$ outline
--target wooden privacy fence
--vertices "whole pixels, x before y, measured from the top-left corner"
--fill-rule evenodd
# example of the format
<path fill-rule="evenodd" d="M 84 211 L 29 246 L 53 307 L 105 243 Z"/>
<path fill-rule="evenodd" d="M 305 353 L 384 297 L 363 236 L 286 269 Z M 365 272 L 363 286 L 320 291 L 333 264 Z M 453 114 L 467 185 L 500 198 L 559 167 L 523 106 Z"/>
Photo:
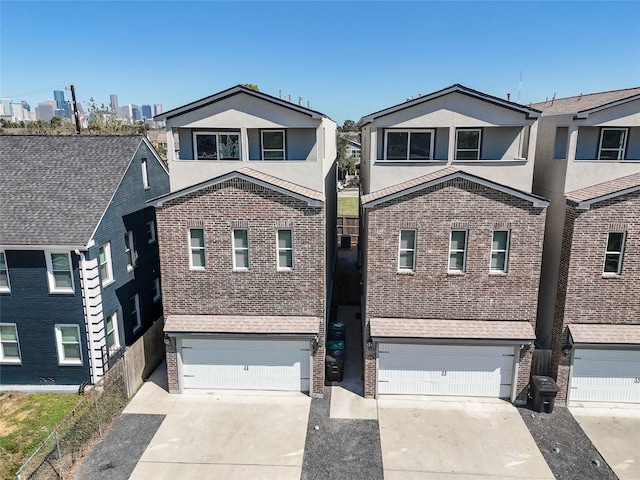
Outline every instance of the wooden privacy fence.
<path fill-rule="evenodd" d="M 351 246 L 358 245 L 359 229 L 359 216 L 337 216 L 337 222 L 338 244 L 341 245 L 343 235 L 350 235 L 351 241 Z"/>

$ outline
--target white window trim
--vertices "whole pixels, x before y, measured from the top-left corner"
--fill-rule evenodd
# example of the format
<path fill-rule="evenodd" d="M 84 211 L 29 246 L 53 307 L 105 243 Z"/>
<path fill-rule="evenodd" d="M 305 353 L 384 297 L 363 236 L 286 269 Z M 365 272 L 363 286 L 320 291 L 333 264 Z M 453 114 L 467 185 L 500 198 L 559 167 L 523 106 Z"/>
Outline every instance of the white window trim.
<path fill-rule="evenodd" d="M 192 227 L 194 228 L 189 228 L 188 233 L 188 237 L 187 242 L 188 240 L 189 258 L 189 265 L 191 270 L 205 270 L 207 262 L 206 261 L 206 236 L 203 228 L 199 227 Z M 203 246 L 195 248 L 191 245 L 191 232 L 195 230 L 201 230 L 203 233 Z M 193 266 L 193 254 L 194 250 L 202 250 L 204 253 L 204 266 Z"/>
<path fill-rule="evenodd" d="M 416 258 L 416 253 L 417 233 L 416 229 L 401 229 L 399 233 L 398 248 L 398 263 L 397 267 L 399 272 L 415 272 Z M 414 232 L 414 241 L 413 248 L 407 249 L 402 249 L 402 232 L 409 231 Z M 401 254 L 404 252 L 413 252 L 413 262 L 410 268 L 401 266 L 400 262 Z"/>
<path fill-rule="evenodd" d="M 293 270 L 295 266 L 294 257 L 294 238 L 293 229 L 289 228 L 282 228 L 277 230 L 276 235 L 276 254 L 277 270 L 282 271 L 289 271 Z M 291 248 L 280 248 L 279 243 L 280 231 L 287 231 L 291 232 Z M 280 251 L 291 251 L 291 267 L 286 266 L 284 267 L 280 266 Z"/>
<path fill-rule="evenodd" d="M 104 287 L 105 287 L 115 282 L 115 278 L 113 270 L 113 264 L 111 255 L 111 251 L 110 242 L 107 242 L 99 246 L 98 253 L 98 263 L 102 285 Z M 102 278 L 102 263 L 100 263 L 100 257 L 99 253 L 101 248 L 104 249 L 105 255 L 105 262 L 107 269 L 108 274 L 106 278 Z"/>
<path fill-rule="evenodd" d="M 490 252 L 489 265 L 489 269 L 490 273 L 499 274 L 508 272 L 508 262 L 510 242 L 510 230 L 504 229 L 497 229 L 492 231 L 492 240 Z M 493 239 L 496 232 L 506 232 L 507 235 L 505 249 L 493 249 Z M 500 269 L 492 268 L 491 265 L 491 260 L 494 253 L 504 253 L 505 257 L 504 268 Z"/>
<path fill-rule="evenodd" d="M 611 127 L 601 127 L 599 146 L 598 151 L 598 160 L 602 159 L 601 158 L 603 149 L 602 144 L 604 136 L 605 131 L 623 131 L 623 140 L 621 148 L 604 148 L 605 151 L 618 151 L 618 159 L 604 159 L 610 161 L 622 161 L 625 157 L 628 134 L 629 129 L 624 127 L 619 128 Z"/>
<path fill-rule="evenodd" d="M 4 250 L 0 250 L 0 254 L 3 256 L 5 265 L 5 271 L 7 279 L 7 286 L 0 286 L 0 293 L 10 293 L 11 291 L 11 285 L 9 273 L 9 270 L 7 262 L 7 258 L 6 254 Z"/>
<path fill-rule="evenodd" d="M 62 294 L 75 293 L 74 277 L 72 260 L 70 252 L 54 251 L 46 251 L 45 256 L 47 269 L 47 273 L 49 288 L 49 293 L 55 294 L 62 293 Z M 52 254 L 65 254 L 68 256 L 70 273 L 71 275 L 71 288 L 64 288 L 56 287 L 55 283 L 55 279 L 53 273 L 53 269 Z"/>
<path fill-rule="evenodd" d="M 192 135 L 193 149 L 193 156 L 194 160 L 205 161 L 228 161 L 233 162 L 242 161 L 242 137 L 240 131 L 194 131 Z M 238 135 L 238 159 L 220 159 L 220 143 L 219 136 L 222 135 Z M 216 159 L 208 158 L 198 158 L 197 139 L 198 136 L 216 136 Z"/>
<path fill-rule="evenodd" d="M 447 269 L 448 273 L 461 274 L 466 272 L 466 259 L 468 247 L 468 230 L 464 229 L 452 229 L 450 233 L 449 240 L 449 253 L 447 259 Z M 465 238 L 464 249 L 453 249 L 451 244 L 454 231 L 455 232 L 465 232 Z M 459 252 L 463 252 L 463 260 L 462 269 L 451 269 L 451 263 L 450 261 L 452 253 L 457 253 Z"/>
<path fill-rule="evenodd" d="M 463 162 L 465 161 L 469 161 L 473 162 L 482 160 L 481 157 L 482 133 L 482 129 L 478 128 L 457 128 L 455 138 L 455 150 L 454 157 L 455 161 L 459 161 Z M 478 132 L 478 147 L 471 149 L 458 149 L 458 134 L 462 131 L 471 131 Z M 477 159 L 458 159 L 458 152 L 477 152 Z"/>
<path fill-rule="evenodd" d="M 156 302 L 160 300 L 161 296 L 161 291 L 160 280 L 158 277 L 153 280 L 153 289 L 154 289 L 156 293 L 154 293 L 153 301 Z"/>
<path fill-rule="evenodd" d="M 6 358 L 4 355 L 4 348 L 2 344 L 6 342 L 0 338 L 0 363 L 15 364 L 21 364 L 21 351 L 18 333 L 17 328 L 17 324 L 13 323 L 0 323 L 0 326 L 13 326 L 16 336 L 16 342 L 18 349 L 18 358 L 10 357 Z"/>
<path fill-rule="evenodd" d="M 148 167 L 147 158 L 142 158 L 141 161 L 141 168 L 142 178 L 143 188 L 146 190 L 150 188 L 148 172 Z"/>
<path fill-rule="evenodd" d="M 133 332 L 135 333 L 141 329 L 142 325 L 142 319 L 140 309 L 139 295 L 135 294 L 131 299 L 134 301 L 135 307 L 136 316 L 134 325 L 133 326 Z"/>
<path fill-rule="evenodd" d="M 120 347 L 120 341 L 118 327 L 118 318 L 117 311 L 105 318 L 105 344 L 108 344 L 107 340 L 109 333 L 107 330 L 107 320 L 112 317 L 113 334 L 115 341 L 113 346 L 109 347 L 109 351 L 117 351 Z"/>
<path fill-rule="evenodd" d="M 626 240 L 626 231 L 609 231 L 607 234 L 604 259 L 602 270 L 602 276 L 617 277 L 621 276 L 622 272 L 622 266 L 625 246 Z M 621 248 L 619 252 L 617 251 L 610 251 L 606 249 L 608 248 L 609 236 L 612 234 L 622 234 Z M 606 265 L 606 261 L 607 255 L 614 254 L 619 256 L 617 272 L 605 272 Z"/>
<path fill-rule="evenodd" d="M 56 342 L 58 357 L 58 364 L 62 366 L 69 365 L 83 365 L 82 345 L 80 327 L 76 324 L 55 324 L 55 330 Z M 61 328 L 63 327 L 75 327 L 77 331 L 78 335 L 78 341 L 80 357 L 79 359 L 64 359 L 64 350 L 62 341 Z"/>
<path fill-rule="evenodd" d="M 131 262 L 127 264 L 127 269 L 129 272 L 133 271 L 136 265 L 137 261 L 137 253 L 135 247 L 133 231 L 127 231 L 125 235 L 129 243 L 129 247 Z M 125 255 L 127 252 L 126 241 L 125 243 Z"/>
<path fill-rule="evenodd" d="M 238 228 L 232 230 L 232 238 L 233 260 L 233 269 L 237 271 L 246 271 L 250 269 L 251 262 L 250 255 L 250 251 L 249 234 L 248 229 L 244 228 Z M 247 247 L 236 247 L 235 242 L 235 231 L 242 231 L 246 232 L 247 242 Z M 237 266 L 236 261 L 236 253 L 247 251 L 247 267 L 241 267 Z"/>
<path fill-rule="evenodd" d="M 286 148 L 286 135 L 285 130 L 273 129 L 261 130 L 261 159 L 264 161 L 287 161 Z M 282 149 L 264 149 L 264 133 L 275 133 L 277 132 L 282 133 L 283 145 Z M 270 159 L 266 159 L 264 154 L 271 151 L 275 151 L 280 152 L 281 150 L 283 156 L 282 160 Z"/>
<path fill-rule="evenodd" d="M 395 129 L 386 129 L 385 132 L 383 150 L 383 158 L 385 161 L 396 162 L 394 161 L 403 162 L 432 162 L 436 160 L 434 158 L 435 154 L 434 150 L 435 142 L 435 129 Z M 388 135 L 390 133 L 408 133 L 407 138 L 407 157 L 404 159 L 387 159 Z M 410 155 L 411 133 L 430 133 L 429 159 L 410 159 Z"/>
<path fill-rule="evenodd" d="M 156 221 L 152 220 L 148 222 L 147 223 L 147 232 L 148 236 L 147 236 L 149 245 L 150 244 L 155 243 L 157 238 L 156 235 L 156 229 L 155 222 Z"/>

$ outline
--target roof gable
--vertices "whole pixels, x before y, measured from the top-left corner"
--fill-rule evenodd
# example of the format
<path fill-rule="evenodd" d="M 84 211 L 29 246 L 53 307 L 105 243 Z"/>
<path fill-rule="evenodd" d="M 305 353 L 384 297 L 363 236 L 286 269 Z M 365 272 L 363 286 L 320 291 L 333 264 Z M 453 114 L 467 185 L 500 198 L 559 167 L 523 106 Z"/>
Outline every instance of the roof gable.
<path fill-rule="evenodd" d="M 613 180 L 570 192 L 566 196 L 568 203 L 575 206 L 579 209 L 589 210 L 592 204 L 633 192 L 640 191 L 640 172 Z"/>
<path fill-rule="evenodd" d="M 455 84 L 441 90 L 409 100 L 400 104 L 366 115 L 359 120 L 358 125 L 364 125 L 372 122 L 378 118 L 389 115 L 444 96 L 453 93 L 458 93 L 524 114 L 527 119 L 532 118 L 537 118 L 540 112 L 532 108 L 474 90 L 459 84 Z"/>
<path fill-rule="evenodd" d="M 91 238 L 136 153 L 144 141 L 142 136 L 81 135 L 53 136 L 21 136 L 1 136 L 0 161 L 0 228 L 3 245 L 37 246 L 50 245 L 84 247 Z"/>
<path fill-rule="evenodd" d="M 380 204 L 448 181 L 453 179 L 460 178 L 472 181 L 504 193 L 515 196 L 531 203 L 536 207 L 547 207 L 550 203 L 542 197 L 509 187 L 456 169 L 452 167 L 450 167 L 380 190 L 371 193 L 362 197 L 361 202 L 363 208 L 370 208 Z"/>
<path fill-rule="evenodd" d="M 231 97 L 241 94 L 249 95 L 278 106 L 286 108 L 309 116 L 314 119 L 320 119 L 328 117 L 322 113 L 290 102 L 252 89 L 241 85 L 237 85 L 228 89 L 177 108 L 162 113 L 154 117 L 155 120 L 161 121 L 165 121 L 171 118 L 186 114 Z"/>
<path fill-rule="evenodd" d="M 220 176 L 153 199 L 147 202 L 157 207 L 162 207 L 164 203 L 207 188 L 221 183 L 234 178 L 239 178 L 298 199 L 307 202 L 309 206 L 323 206 L 325 198 L 322 193 L 252 169 L 245 167 Z"/>

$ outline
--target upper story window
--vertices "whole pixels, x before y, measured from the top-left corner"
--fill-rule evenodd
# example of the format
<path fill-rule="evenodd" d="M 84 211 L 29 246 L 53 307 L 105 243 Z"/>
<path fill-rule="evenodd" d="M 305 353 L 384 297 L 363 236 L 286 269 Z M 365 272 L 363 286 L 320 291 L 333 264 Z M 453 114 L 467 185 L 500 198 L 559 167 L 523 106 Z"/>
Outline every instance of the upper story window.
<path fill-rule="evenodd" d="M 216 132 L 194 132 L 193 139 L 196 160 L 240 160 L 240 133 Z"/>
<path fill-rule="evenodd" d="M 10 292 L 10 286 L 8 268 L 6 262 L 5 252 L 0 251 L 0 292 Z"/>
<path fill-rule="evenodd" d="M 448 268 L 449 272 L 464 272 L 466 265 L 467 232 L 466 230 L 452 230 L 450 238 L 449 261 Z"/>
<path fill-rule="evenodd" d="M 384 160 L 431 160 L 433 156 L 434 139 L 435 135 L 433 130 L 385 130 L 385 141 Z"/>
<path fill-rule="evenodd" d="M 248 229 L 233 229 L 233 266 L 235 270 L 249 270 L 249 246 Z"/>
<path fill-rule="evenodd" d="M 141 162 L 141 166 L 142 180 L 144 189 L 149 189 L 150 187 L 148 173 L 148 169 L 147 160 L 146 158 L 142 158 Z"/>
<path fill-rule="evenodd" d="M 161 299 L 161 292 L 160 279 L 156 277 L 153 281 L 152 285 L 153 295 L 153 301 L 156 302 Z"/>
<path fill-rule="evenodd" d="M 153 221 L 147 222 L 147 239 L 149 244 L 154 243 L 156 240 L 156 230 L 155 221 L 151 220 Z"/>
<path fill-rule="evenodd" d="M 476 160 L 480 159 L 481 133 L 481 129 L 458 129 L 456 132 L 456 141 L 455 160 Z"/>
<path fill-rule="evenodd" d="M 623 160 L 625 157 L 625 149 L 628 130 L 627 128 L 603 128 L 601 131 L 600 142 L 598 156 L 598 160 Z"/>
<path fill-rule="evenodd" d="M 19 344 L 16 324 L 10 323 L 2 323 L 0 326 L 0 362 L 13 363 L 20 363 L 21 360 Z"/>
<path fill-rule="evenodd" d="M 293 269 L 293 251 L 292 230 L 288 229 L 282 229 L 277 231 L 277 253 L 278 269 L 283 270 L 289 270 Z"/>
<path fill-rule="evenodd" d="M 125 253 L 127 262 L 127 270 L 133 270 L 136 260 L 137 256 L 135 250 L 133 232 L 129 231 L 124 234 L 125 249 Z"/>
<path fill-rule="evenodd" d="M 621 273 L 625 239 L 625 232 L 609 232 L 607 241 L 607 245 L 605 255 L 604 269 L 603 273 L 611 275 L 620 275 Z"/>
<path fill-rule="evenodd" d="M 509 230 L 497 230 L 493 232 L 491 251 L 490 272 L 495 272 L 507 273 L 507 265 L 509 242 Z"/>
<path fill-rule="evenodd" d="M 46 261 L 47 265 L 49 289 L 50 293 L 74 293 L 74 289 L 71 258 L 69 252 L 62 253 L 56 252 L 46 252 Z"/>
<path fill-rule="evenodd" d="M 114 281 L 113 270 L 111 255 L 110 242 L 107 242 L 99 247 L 99 265 L 101 281 L 103 286 L 106 286 Z"/>
<path fill-rule="evenodd" d="M 80 330 L 78 325 L 71 324 L 67 325 L 61 324 L 56 324 L 55 327 L 56 342 L 58 354 L 58 360 L 60 365 L 81 365 L 82 363 L 81 345 L 80 338 Z"/>
<path fill-rule="evenodd" d="M 117 327 L 118 325 L 117 317 L 117 313 L 113 313 L 113 314 L 107 317 L 105 323 L 106 338 L 106 342 L 107 348 L 111 351 L 116 349 L 120 346 L 119 343 L 119 339 Z"/>
<path fill-rule="evenodd" d="M 141 328 L 142 325 L 140 308 L 139 301 L 139 295 L 135 294 L 130 300 L 130 304 L 131 312 L 130 317 L 133 325 L 133 329 L 134 333 Z"/>
<path fill-rule="evenodd" d="M 262 133 L 262 160 L 286 160 L 285 147 L 285 134 L 284 130 L 264 130 Z"/>
<path fill-rule="evenodd" d="M 205 269 L 205 253 L 204 230 L 200 228 L 193 228 L 189 230 L 190 244 L 190 267 L 193 269 Z"/>
<path fill-rule="evenodd" d="M 399 244 L 398 263 L 398 271 L 415 271 L 415 260 L 416 238 L 416 231 L 412 229 L 402 229 L 400 232 Z"/>

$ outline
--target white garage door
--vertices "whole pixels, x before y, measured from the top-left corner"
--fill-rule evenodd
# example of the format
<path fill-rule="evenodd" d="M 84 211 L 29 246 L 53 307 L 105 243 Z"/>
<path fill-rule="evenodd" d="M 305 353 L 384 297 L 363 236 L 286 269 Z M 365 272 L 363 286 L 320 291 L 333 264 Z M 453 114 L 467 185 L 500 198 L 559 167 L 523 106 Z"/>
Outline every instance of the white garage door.
<path fill-rule="evenodd" d="M 431 345 L 387 344 L 381 343 L 379 347 L 378 374 L 378 394 L 411 394 L 492 397 L 509 398 L 511 395 L 514 364 L 514 347 Z"/>
<path fill-rule="evenodd" d="M 182 339 L 182 388 L 219 389 L 231 389 L 309 391 L 310 359 L 310 342 L 302 340 L 251 340 L 229 339 Z"/>
<path fill-rule="evenodd" d="M 569 401 L 585 401 L 623 403 L 640 403 L 640 351 L 618 350 L 606 350 L 575 348 L 572 367 L 569 394 Z"/>

